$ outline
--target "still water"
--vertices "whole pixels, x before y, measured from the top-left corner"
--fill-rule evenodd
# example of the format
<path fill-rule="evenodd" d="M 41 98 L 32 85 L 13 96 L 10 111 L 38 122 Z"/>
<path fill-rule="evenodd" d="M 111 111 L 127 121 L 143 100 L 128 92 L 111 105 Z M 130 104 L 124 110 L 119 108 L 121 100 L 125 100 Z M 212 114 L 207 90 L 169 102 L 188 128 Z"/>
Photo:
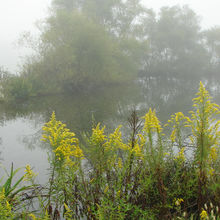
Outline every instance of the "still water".
<path fill-rule="evenodd" d="M 92 92 L 77 92 L 77 94 L 68 95 L 57 95 L 35 98 L 26 102 L 9 105 L 1 104 L 0 111 L 0 163 L 9 171 L 12 161 L 15 168 L 22 167 L 29 163 L 34 170 L 38 175 L 37 179 L 39 183 L 43 183 L 47 181 L 48 166 L 47 153 L 50 149 L 41 140 L 41 129 L 45 122 L 49 121 L 51 113 L 55 111 L 57 119 L 67 124 L 67 127 L 71 129 L 80 138 L 81 133 L 91 131 L 92 123 L 95 121 L 106 125 L 107 129 L 113 129 L 120 124 L 127 128 L 127 119 L 132 110 L 136 109 L 139 115 L 142 116 L 147 112 L 150 107 L 156 109 L 159 118 L 162 122 L 166 122 L 169 118 L 170 114 L 181 111 L 185 113 L 192 109 L 192 98 L 194 97 L 199 85 L 198 81 L 169 80 L 161 79 L 148 79 L 147 81 L 137 82 L 131 85 L 115 86 L 110 86 L 107 88 L 97 88 L 97 90 Z M 208 83 L 207 88 L 213 96 L 216 103 L 220 105 L 220 96 L 218 83 Z M 2 176 L 4 171 L 0 168 L 0 176 Z M 22 175 L 23 170 L 19 171 Z"/>

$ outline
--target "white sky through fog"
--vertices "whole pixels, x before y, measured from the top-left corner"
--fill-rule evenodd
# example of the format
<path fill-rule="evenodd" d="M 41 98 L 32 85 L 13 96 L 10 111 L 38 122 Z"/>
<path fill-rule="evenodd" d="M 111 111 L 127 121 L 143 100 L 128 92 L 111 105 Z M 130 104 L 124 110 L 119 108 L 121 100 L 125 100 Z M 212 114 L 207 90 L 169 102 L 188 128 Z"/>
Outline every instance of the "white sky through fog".
<path fill-rule="evenodd" d="M 16 44 L 19 38 L 23 32 L 28 31 L 32 33 L 37 33 L 37 30 L 34 25 L 35 22 L 45 17 L 47 13 L 47 9 L 49 5 L 50 0 L 0 0 L 0 66 L 4 66 L 7 69 L 14 72 L 17 68 L 17 66 L 21 61 L 20 56 L 23 56 L 28 52 L 22 48 L 19 48 Z"/>
<path fill-rule="evenodd" d="M 42 19 L 46 16 L 48 11 L 47 9 L 50 4 L 51 0 L 0 0 L 0 65 L 5 67 L 12 72 L 16 72 L 18 64 L 23 62 L 20 57 L 25 55 L 28 51 L 15 46 L 15 44 L 21 34 L 25 31 L 29 31 L 32 33 L 37 34 L 37 30 L 34 26 L 34 23 L 38 20 Z M 152 8 L 158 12 L 160 7 L 164 6 L 183 5 L 187 4 L 202 18 L 201 23 L 203 28 L 207 28 L 212 26 L 219 25 L 220 27 L 220 0 L 142 0 L 142 2 L 147 8 Z"/>
<path fill-rule="evenodd" d="M 169 6 L 178 5 L 182 6 L 183 5 L 187 5 L 192 9 L 196 12 L 195 13 L 201 17 L 201 23 L 203 28 L 207 28 L 211 26 L 215 26 L 219 25 L 220 27 L 220 0 L 141 0 L 144 5 L 149 8 L 152 8 L 158 12 L 161 7 L 164 6 Z"/>

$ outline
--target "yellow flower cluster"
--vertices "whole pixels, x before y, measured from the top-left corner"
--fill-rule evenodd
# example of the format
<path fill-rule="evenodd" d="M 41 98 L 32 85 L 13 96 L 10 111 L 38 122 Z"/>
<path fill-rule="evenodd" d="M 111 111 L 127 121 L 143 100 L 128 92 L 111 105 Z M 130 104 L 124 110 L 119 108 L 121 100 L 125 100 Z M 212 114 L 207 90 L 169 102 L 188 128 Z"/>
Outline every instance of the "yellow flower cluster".
<path fill-rule="evenodd" d="M 6 209 L 11 210 L 10 204 L 9 204 L 5 195 L 5 188 L 3 188 L 1 192 L 0 190 L 0 200 L 1 204 L 3 202 L 7 203 L 4 205 L 6 205 Z"/>
<path fill-rule="evenodd" d="M 216 161 L 217 157 L 217 151 L 216 147 L 212 147 L 210 150 L 210 158 L 214 163 Z"/>
<path fill-rule="evenodd" d="M 81 149 L 78 145 L 73 145 L 72 143 L 74 142 L 70 143 L 68 142 L 72 139 L 66 139 L 64 140 L 60 143 L 60 144 L 54 151 L 56 155 L 59 160 L 66 159 L 64 160 L 69 160 L 72 156 L 77 158 L 81 158 L 83 157 L 83 153 Z"/>
<path fill-rule="evenodd" d="M 211 176 L 213 176 L 215 172 L 216 171 L 212 168 L 208 170 L 208 174 Z"/>
<path fill-rule="evenodd" d="M 169 126 L 173 128 L 173 129 L 170 136 L 171 141 L 174 142 L 175 142 L 177 137 L 179 139 L 181 138 L 180 129 L 181 131 L 181 126 L 187 126 L 183 124 L 185 124 L 188 117 L 184 116 L 184 114 L 182 112 L 178 112 L 173 115 L 170 116 L 172 117 L 168 120 L 168 124 L 164 125 L 166 126 L 171 125 Z"/>
<path fill-rule="evenodd" d="M 134 149 L 133 147 L 132 152 L 134 152 L 135 156 L 141 158 L 139 159 L 143 159 L 144 154 L 143 156 L 143 151 L 138 143 L 137 142 L 134 146 Z"/>
<path fill-rule="evenodd" d="M 218 156 L 217 151 L 217 146 L 213 146 L 213 148 L 212 146 L 209 153 L 208 162 L 209 166 L 210 166 L 208 170 L 208 172 L 209 176 L 210 176 L 212 177 L 215 173 L 215 169 L 212 167 L 214 162 L 216 161 Z"/>
<path fill-rule="evenodd" d="M 172 142 L 175 142 L 176 138 L 176 129 L 174 129 L 171 133 L 170 138 Z"/>
<path fill-rule="evenodd" d="M 105 146 L 106 150 L 113 150 L 111 151 L 119 149 L 124 150 L 129 150 L 129 146 L 123 143 L 122 138 L 122 134 L 120 130 L 120 128 L 123 126 L 119 125 L 112 134 L 110 134 L 105 144 L 104 143 L 104 148 Z"/>
<path fill-rule="evenodd" d="M 212 102 L 212 99 L 202 83 L 200 81 L 200 86 L 199 91 L 196 95 L 198 96 L 193 99 L 195 109 L 194 111 L 190 111 L 191 115 L 191 119 L 186 120 L 188 124 L 187 126 L 191 127 L 192 131 L 192 135 L 191 139 L 192 143 L 196 143 L 197 147 L 197 150 L 200 160 L 205 161 L 204 165 L 205 164 L 211 164 L 212 160 L 216 160 L 217 156 L 216 146 L 220 146 L 219 145 L 220 130 L 219 132 L 220 125 L 220 121 L 216 121 L 215 116 L 220 113 L 220 107 L 216 104 Z"/>
<path fill-rule="evenodd" d="M 144 121 L 143 132 L 144 136 L 143 137 L 139 136 L 140 140 L 139 139 L 142 152 L 142 154 L 144 150 L 149 153 L 151 155 L 154 162 L 154 164 L 157 159 L 158 161 L 162 159 L 164 153 L 163 151 L 162 136 L 164 135 L 162 132 L 162 127 L 160 122 L 156 115 L 156 112 L 150 108 L 147 114 L 143 117 Z M 156 151 L 158 151 L 158 156 L 160 156 L 156 158 Z M 144 145 L 146 145 L 146 148 L 144 149 Z M 146 144 L 147 142 L 147 146 Z"/>
<path fill-rule="evenodd" d="M 112 154 L 114 155 L 110 154 L 107 158 L 108 158 L 107 161 L 106 165 L 108 165 L 106 166 L 110 168 L 110 169 L 114 167 L 115 168 L 119 167 L 118 166 L 117 161 L 117 154 Z"/>
<path fill-rule="evenodd" d="M 203 209 L 202 208 L 202 213 L 201 211 L 200 216 L 201 220 L 205 220 L 208 219 L 208 215 L 206 211 Z"/>
<path fill-rule="evenodd" d="M 171 115 L 171 119 L 167 121 L 169 122 L 167 123 L 171 123 L 175 125 L 173 125 L 174 129 L 176 126 L 176 124 L 180 124 L 180 122 L 186 118 L 182 112 L 178 112 L 173 115 Z"/>
<path fill-rule="evenodd" d="M 208 92 L 205 88 L 202 82 L 200 80 L 200 85 L 199 90 L 196 94 L 197 97 L 193 99 L 194 103 L 195 106 L 201 104 L 199 103 L 204 103 L 205 101 L 209 99 L 209 97 L 210 97 Z"/>
<path fill-rule="evenodd" d="M 175 158 L 175 160 L 177 160 L 181 162 L 184 162 L 185 160 L 185 154 L 184 156 L 185 147 L 182 147 L 178 154 Z"/>
<path fill-rule="evenodd" d="M 192 106 L 197 107 L 199 107 L 205 105 L 207 105 L 205 109 L 203 109 L 204 111 L 204 113 L 206 113 L 210 115 L 214 113 L 216 114 L 220 114 L 220 108 L 218 104 L 212 103 L 212 100 L 210 96 L 208 91 L 207 91 L 201 81 L 200 83 L 199 92 L 195 95 L 197 95 L 197 97 L 193 99 L 194 105 Z"/>
<path fill-rule="evenodd" d="M 211 119 L 212 116 L 218 114 L 220 114 L 220 106 L 212 102 L 211 98 L 207 90 L 205 88 L 201 81 L 199 91 L 196 95 L 198 96 L 192 100 L 194 102 L 193 106 L 196 107 L 196 111 L 190 111 L 192 120 L 189 120 L 189 123 L 193 123 L 193 120 L 198 123 L 193 128 L 194 131 L 198 131 L 202 128 L 200 127 L 204 127 L 210 131 L 214 130 L 212 129 L 214 128 L 216 132 L 219 128 L 220 122 L 215 123 L 215 119 Z M 210 126 L 213 122 L 214 124 L 215 125 Z"/>
<path fill-rule="evenodd" d="M 43 218 L 39 218 L 37 217 L 32 213 L 29 214 L 29 217 L 33 220 L 50 220 L 51 219 L 47 212 L 47 210 Z"/>
<path fill-rule="evenodd" d="M 32 213 L 28 215 L 30 216 L 29 217 L 33 218 L 31 219 L 33 220 L 37 220 L 36 216 Z"/>
<path fill-rule="evenodd" d="M 176 206 L 180 206 L 182 202 L 183 202 L 185 201 L 181 198 L 176 198 L 178 199 L 174 199 L 174 203 Z"/>
<path fill-rule="evenodd" d="M 106 139 L 106 135 L 104 134 L 105 126 L 101 128 L 100 127 L 100 123 L 98 123 L 96 127 L 92 129 L 92 134 L 90 139 L 91 143 L 91 144 L 98 145 L 104 144 L 104 143 Z"/>
<path fill-rule="evenodd" d="M 104 194 L 106 194 L 108 192 L 109 188 L 109 186 L 106 186 L 104 190 Z"/>
<path fill-rule="evenodd" d="M 118 167 L 119 168 L 121 169 L 123 166 L 123 162 L 120 156 L 118 159 L 118 165 L 117 163 Z"/>
<path fill-rule="evenodd" d="M 134 153 L 134 155 L 140 159 L 143 159 L 144 157 L 144 147 L 146 143 L 146 137 L 145 139 L 144 135 L 140 134 L 137 134 L 138 137 L 136 141 L 135 142 L 133 149 L 132 150 L 130 146 L 130 150 L 129 148 L 130 152 Z"/>
<path fill-rule="evenodd" d="M 68 206 L 66 203 L 64 203 L 65 211 L 64 215 L 66 220 L 74 219 L 72 217 L 72 211 Z"/>
<path fill-rule="evenodd" d="M 69 131 L 70 130 L 66 128 L 66 125 L 61 122 L 56 120 L 56 117 L 54 112 L 53 111 L 51 118 L 51 119 L 48 123 L 47 122 L 43 128 L 44 133 L 43 136 L 43 140 L 45 141 L 49 141 L 50 144 L 55 154 L 57 159 L 61 161 L 70 159 L 70 157 L 83 158 L 83 153 L 79 146 L 79 142 L 74 133 Z"/>
<path fill-rule="evenodd" d="M 7 197 L 5 195 L 5 189 L 3 188 L 0 192 L 0 219 L 15 219 L 13 218 L 14 216 L 14 215 L 12 211 L 12 208 L 9 202 L 8 201 Z"/>
<path fill-rule="evenodd" d="M 24 181 L 29 181 L 33 179 L 33 178 L 37 176 L 38 175 L 34 173 L 29 164 L 27 165 L 26 165 L 25 169 L 26 167 L 24 177 Z"/>
<path fill-rule="evenodd" d="M 160 126 L 160 122 L 157 117 L 156 114 L 155 110 L 151 111 L 153 110 L 150 108 L 148 113 L 143 117 L 145 121 L 144 124 L 144 130 L 146 133 L 150 133 L 151 131 L 153 132 L 157 132 L 158 134 L 161 133 L 162 129 L 161 124 Z"/>

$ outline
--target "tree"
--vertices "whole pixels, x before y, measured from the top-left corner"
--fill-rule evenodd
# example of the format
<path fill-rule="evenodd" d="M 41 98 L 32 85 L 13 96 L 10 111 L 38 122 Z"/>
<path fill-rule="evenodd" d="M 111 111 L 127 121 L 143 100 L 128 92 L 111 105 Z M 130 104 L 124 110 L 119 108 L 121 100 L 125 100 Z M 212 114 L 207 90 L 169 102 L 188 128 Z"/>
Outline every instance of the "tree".
<path fill-rule="evenodd" d="M 138 63 L 144 49 L 143 42 L 134 30 L 142 24 L 135 24 L 134 20 L 143 12 L 138 2 L 140 1 L 129 0 L 125 3 L 119 0 L 109 0 L 101 3 L 99 0 L 93 0 L 85 1 L 75 0 L 71 1 L 67 0 L 54 0 L 51 14 L 47 19 L 41 29 L 40 44 L 38 48 L 38 57 L 27 62 L 23 69 L 23 75 L 33 81 L 33 89 L 39 92 L 46 90 L 51 91 L 53 90 L 58 92 L 64 89 L 68 89 L 72 90 L 84 87 L 90 87 L 98 84 L 127 81 L 134 77 L 137 70 Z M 130 25 L 130 30 L 124 27 Z M 134 5 L 138 6 L 133 10 Z M 120 22 L 116 23 L 119 18 Z M 126 13 L 122 11 L 126 9 Z"/>
<path fill-rule="evenodd" d="M 54 6 L 53 11 L 57 12 L 57 10 L 63 9 L 66 11 L 72 12 L 76 11 L 81 13 L 90 20 L 99 25 L 103 27 L 108 34 L 116 40 L 121 51 L 132 59 L 136 63 L 134 64 L 140 65 L 140 60 L 142 55 L 147 48 L 144 36 L 143 27 L 144 18 L 148 16 L 149 11 L 144 7 L 140 4 L 140 0 L 104 0 L 106 1 L 98 0 L 89 0 L 85 1 L 81 0 L 54 0 L 53 3 Z"/>
<path fill-rule="evenodd" d="M 220 60 L 220 27 L 214 27 L 212 28 L 207 30 L 203 32 L 204 39 L 205 43 L 204 43 L 207 50 L 211 58 L 210 60 L 211 72 L 213 77 L 217 77 L 219 76 Z"/>
<path fill-rule="evenodd" d="M 153 76 L 178 77 L 191 77 L 205 74 L 208 62 L 208 54 L 200 40 L 202 40 L 199 19 L 193 11 L 186 6 L 182 7 L 175 6 L 173 7 L 167 7 L 161 8 L 158 19 L 156 14 L 152 13 L 151 19 L 146 20 L 146 34 L 149 41 L 150 49 L 150 53 L 146 54 L 145 64 L 143 68 L 142 75 Z"/>

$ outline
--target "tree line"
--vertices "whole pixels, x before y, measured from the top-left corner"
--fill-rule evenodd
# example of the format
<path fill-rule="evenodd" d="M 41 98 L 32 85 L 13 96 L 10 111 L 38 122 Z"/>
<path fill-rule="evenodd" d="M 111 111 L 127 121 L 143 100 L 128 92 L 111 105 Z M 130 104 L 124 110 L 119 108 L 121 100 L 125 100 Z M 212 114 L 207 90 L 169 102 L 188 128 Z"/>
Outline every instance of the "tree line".
<path fill-rule="evenodd" d="M 15 96 L 22 97 L 51 93 L 70 92 L 87 89 L 103 85 L 130 82 L 137 78 L 148 79 L 153 77 L 176 78 L 187 78 L 191 79 L 217 77 L 220 64 L 220 27 L 215 27 L 205 30 L 201 28 L 200 19 L 193 10 L 186 6 L 163 7 L 158 14 L 141 4 L 139 0 L 108 0 L 104 1 L 98 0 L 53 0 L 50 8 L 49 15 L 39 27 L 40 31 L 39 39 L 30 43 L 35 52 L 32 56 L 28 57 L 21 68 L 19 76 L 9 76 L 3 83 L 3 92 L 5 97 Z"/>

